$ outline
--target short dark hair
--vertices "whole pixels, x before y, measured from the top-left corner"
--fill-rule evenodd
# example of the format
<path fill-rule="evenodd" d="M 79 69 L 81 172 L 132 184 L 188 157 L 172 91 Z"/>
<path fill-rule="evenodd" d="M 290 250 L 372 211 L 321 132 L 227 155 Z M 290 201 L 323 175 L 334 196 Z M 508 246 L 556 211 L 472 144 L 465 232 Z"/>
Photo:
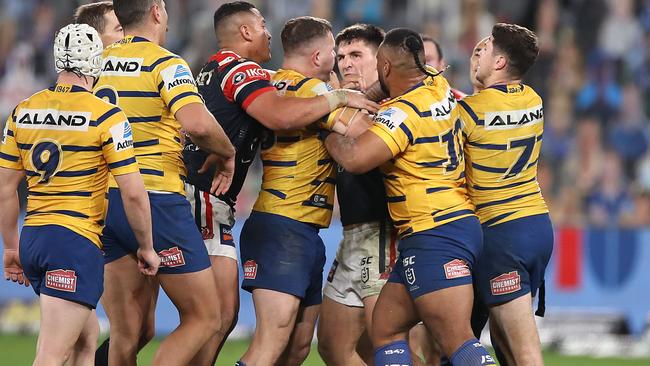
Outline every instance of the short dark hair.
<path fill-rule="evenodd" d="M 423 42 L 429 42 L 433 43 L 437 51 L 439 59 L 443 59 L 443 52 L 441 47 L 439 43 L 432 37 L 427 35 L 421 34 L 421 35 Z"/>
<path fill-rule="evenodd" d="M 353 25 L 352 25 L 345 28 L 338 33 L 335 39 L 337 46 L 343 43 L 348 43 L 357 40 L 362 40 L 377 49 L 384 39 L 385 31 L 379 27 L 370 24 L 358 23 Z"/>
<path fill-rule="evenodd" d="M 215 33 L 216 35 L 218 32 L 218 27 L 223 24 L 224 20 L 232 16 L 241 12 L 246 12 L 256 8 L 253 4 L 245 1 L 233 1 L 221 5 L 215 12 L 213 18 L 213 22 Z"/>
<path fill-rule="evenodd" d="M 99 2 L 82 5 L 77 8 L 74 17 L 74 22 L 80 24 L 86 24 L 96 29 L 99 34 L 105 31 L 106 21 L 104 17 L 105 14 L 113 10 L 113 1 L 102 1 Z"/>
<path fill-rule="evenodd" d="M 508 70 L 512 76 L 520 77 L 525 75 L 526 73 L 536 60 L 539 53 L 538 38 L 533 32 L 526 28 L 515 24 L 497 23 L 492 27 L 492 40 L 494 48 L 499 52 L 503 52 L 508 60 Z"/>
<path fill-rule="evenodd" d="M 115 13 L 119 21 L 123 28 L 127 28 L 132 26 L 137 25 L 143 21 L 154 3 L 160 3 L 161 0 L 114 0 L 113 5 Z"/>
<path fill-rule="evenodd" d="M 319 18 L 308 16 L 302 16 L 291 19 L 285 23 L 281 33 L 281 37 L 284 53 L 289 54 L 293 53 L 302 46 L 311 41 L 317 38 L 323 37 L 332 32 L 332 27 L 329 21 Z"/>

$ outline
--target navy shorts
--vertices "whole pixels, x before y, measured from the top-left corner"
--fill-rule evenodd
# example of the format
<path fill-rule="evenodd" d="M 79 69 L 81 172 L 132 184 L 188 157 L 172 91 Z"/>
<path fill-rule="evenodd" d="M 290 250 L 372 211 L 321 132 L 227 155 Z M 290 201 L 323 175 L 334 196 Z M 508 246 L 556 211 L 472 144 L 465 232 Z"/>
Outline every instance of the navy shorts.
<path fill-rule="evenodd" d="M 472 284 L 472 270 L 482 250 L 482 236 L 481 227 L 477 217 L 472 216 L 457 220 L 435 228 L 413 234 L 401 240 L 399 244 L 399 257 L 389 277 L 389 282 L 405 284 L 413 299 L 431 292 L 451 287 Z"/>
<path fill-rule="evenodd" d="M 202 236 L 195 223 L 191 210 L 190 204 L 184 196 L 174 193 L 169 194 L 148 192 L 151 209 L 154 248 L 161 259 L 159 273 L 170 274 L 197 272 L 210 267 L 210 262 Z M 126 255 L 137 253 L 138 243 L 125 215 L 123 203 L 119 190 L 111 187 L 108 194 L 109 201 L 105 227 L 103 231 L 102 239 L 105 262 L 109 263 Z"/>
<path fill-rule="evenodd" d="M 326 261 L 324 244 L 318 233 L 319 229 L 313 225 L 300 222 L 283 216 L 253 211 L 243 226 L 240 240 L 241 260 L 243 264 L 244 274 L 242 288 L 248 291 L 258 288 L 268 289 L 293 295 L 302 299 L 301 305 L 306 306 L 320 304 L 322 300 L 322 283 L 323 269 Z"/>
<path fill-rule="evenodd" d="M 548 214 L 542 214 L 522 218 L 489 227 L 483 225 L 484 245 L 484 250 L 475 270 L 476 281 L 479 295 L 482 301 L 488 305 L 493 305 L 509 301 L 529 293 L 534 296 L 544 280 L 544 273 L 552 253 L 554 240 L 552 225 Z"/>
<path fill-rule="evenodd" d="M 23 267 L 24 273 L 31 283 L 33 289 L 37 295 L 44 294 L 78 303 L 95 309 L 103 292 L 103 283 L 104 263 L 100 249 L 91 241 L 85 237 L 65 227 L 56 225 L 47 225 L 43 226 L 23 226 L 20 237 L 20 260 Z"/>

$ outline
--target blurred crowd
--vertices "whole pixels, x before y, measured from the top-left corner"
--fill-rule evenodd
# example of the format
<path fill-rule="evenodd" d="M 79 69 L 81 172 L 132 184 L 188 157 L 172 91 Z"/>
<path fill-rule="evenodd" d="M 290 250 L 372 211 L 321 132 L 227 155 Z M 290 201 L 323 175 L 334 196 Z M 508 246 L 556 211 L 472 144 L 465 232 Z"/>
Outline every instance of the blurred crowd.
<path fill-rule="evenodd" d="M 545 101 L 545 129 L 539 179 L 556 225 L 580 225 L 637 227 L 650 225 L 650 42 L 650 0 L 296 0 L 252 1 L 263 11 L 273 35 L 273 59 L 267 68 L 276 68 L 281 64 L 282 54 L 279 33 L 285 21 L 294 16 L 312 15 L 328 19 L 332 22 L 335 32 L 354 22 L 374 23 L 388 29 L 399 26 L 414 28 L 439 40 L 449 67 L 445 74 L 455 88 L 471 93 L 468 72 L 469 55 L 477 41 L 489 34 L 494 22 L 509 22 L 523 25 L 537 32 L 540 42 L 540 55 L 526 82 L 537 90 Z M 77 6 L 91 1 L 57 0 L 0 0 L 0 117 L 4 120 L 19 101 L 53 82 L 55 77 L 52 59 L 52 44 L 55 30 L 71 21 L 71 15 Z M 167 47 L 183 56 L 196 72 L 217 46 L 212 29 L 212 14 L 224 0 L 166 0 L 170 20 Z M 238 206 L 238 215 L 246 216 L 258 191 L 260 167 L 252 172 Z"/>

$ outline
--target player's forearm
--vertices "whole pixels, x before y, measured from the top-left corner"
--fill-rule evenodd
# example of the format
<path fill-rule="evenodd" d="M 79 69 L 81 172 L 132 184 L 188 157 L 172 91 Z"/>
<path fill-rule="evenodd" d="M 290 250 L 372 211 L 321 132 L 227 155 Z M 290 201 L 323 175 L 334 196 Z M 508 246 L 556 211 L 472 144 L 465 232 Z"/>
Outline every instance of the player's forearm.
<path fill-rule="evenodd" d="M 0 231 L 2 235 L 2 240 L 6 249 L 17 249 L 19 240 L 18 232 L 19 202 L 17 191 L 2 187 L 4 188 L 0 189 Z"/>
<path fill-rule="evenodd" d="M 141 249 L 153 248 L 150 204 L 148 196 L 139 173 L 131 173 L 129 174 L 114 176 L 120 189 L 120 193 L 123 203 L 126 216 L 132 230 Z"/>
<path fill-rule="evenodd" d="M 188 132 L 192 138 L 192 142 L 194 143 L 206 152 L 212 153 L 226 159 L 232 158 L 235 154 L 235 149 L 227 136 L 219 124 L 213 120 L 208 122 L 206 128 L 201 130 L 197 130 L 193 132 Z"/>
<path fill-rule="evenodd" d="M 127 199 L 123 197 L 124 209 L 129 223 L 134 233 L 140 249 L 148 249 L 153 248 L 150 205 L 146 191 L 135 200 L 133 196 Z"/>
<path fill-rule="evenodd" d="M 348 172 L 355 174 L 365 173 L 367 170 L 358 164 L 356 157 L 358 148 L 355 139 L 349 138 L 336 133 L 330 133 L 325 141 L 325 145 L 331 157 Z"/>

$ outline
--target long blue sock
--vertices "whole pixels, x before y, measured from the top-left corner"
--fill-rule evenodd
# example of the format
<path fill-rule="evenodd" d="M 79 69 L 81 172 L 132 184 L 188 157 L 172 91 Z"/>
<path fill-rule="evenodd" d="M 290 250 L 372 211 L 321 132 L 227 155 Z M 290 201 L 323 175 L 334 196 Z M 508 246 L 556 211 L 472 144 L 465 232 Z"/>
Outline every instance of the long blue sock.
<path fill-rule="evenodd" d="M 412 366 L 412 361 L 408 345 L 405 340 L 399 340 L 383 346 L 375 350 L 375 358 L 374 356 L 375 366 Z"/>
<path fill-rule="evenodd" d="M 490 354 L 480 342 L 477 338 L 472 338 L 459 347 L 450 358 L 452 365 L 457 366 L 497 366 Z"/>

